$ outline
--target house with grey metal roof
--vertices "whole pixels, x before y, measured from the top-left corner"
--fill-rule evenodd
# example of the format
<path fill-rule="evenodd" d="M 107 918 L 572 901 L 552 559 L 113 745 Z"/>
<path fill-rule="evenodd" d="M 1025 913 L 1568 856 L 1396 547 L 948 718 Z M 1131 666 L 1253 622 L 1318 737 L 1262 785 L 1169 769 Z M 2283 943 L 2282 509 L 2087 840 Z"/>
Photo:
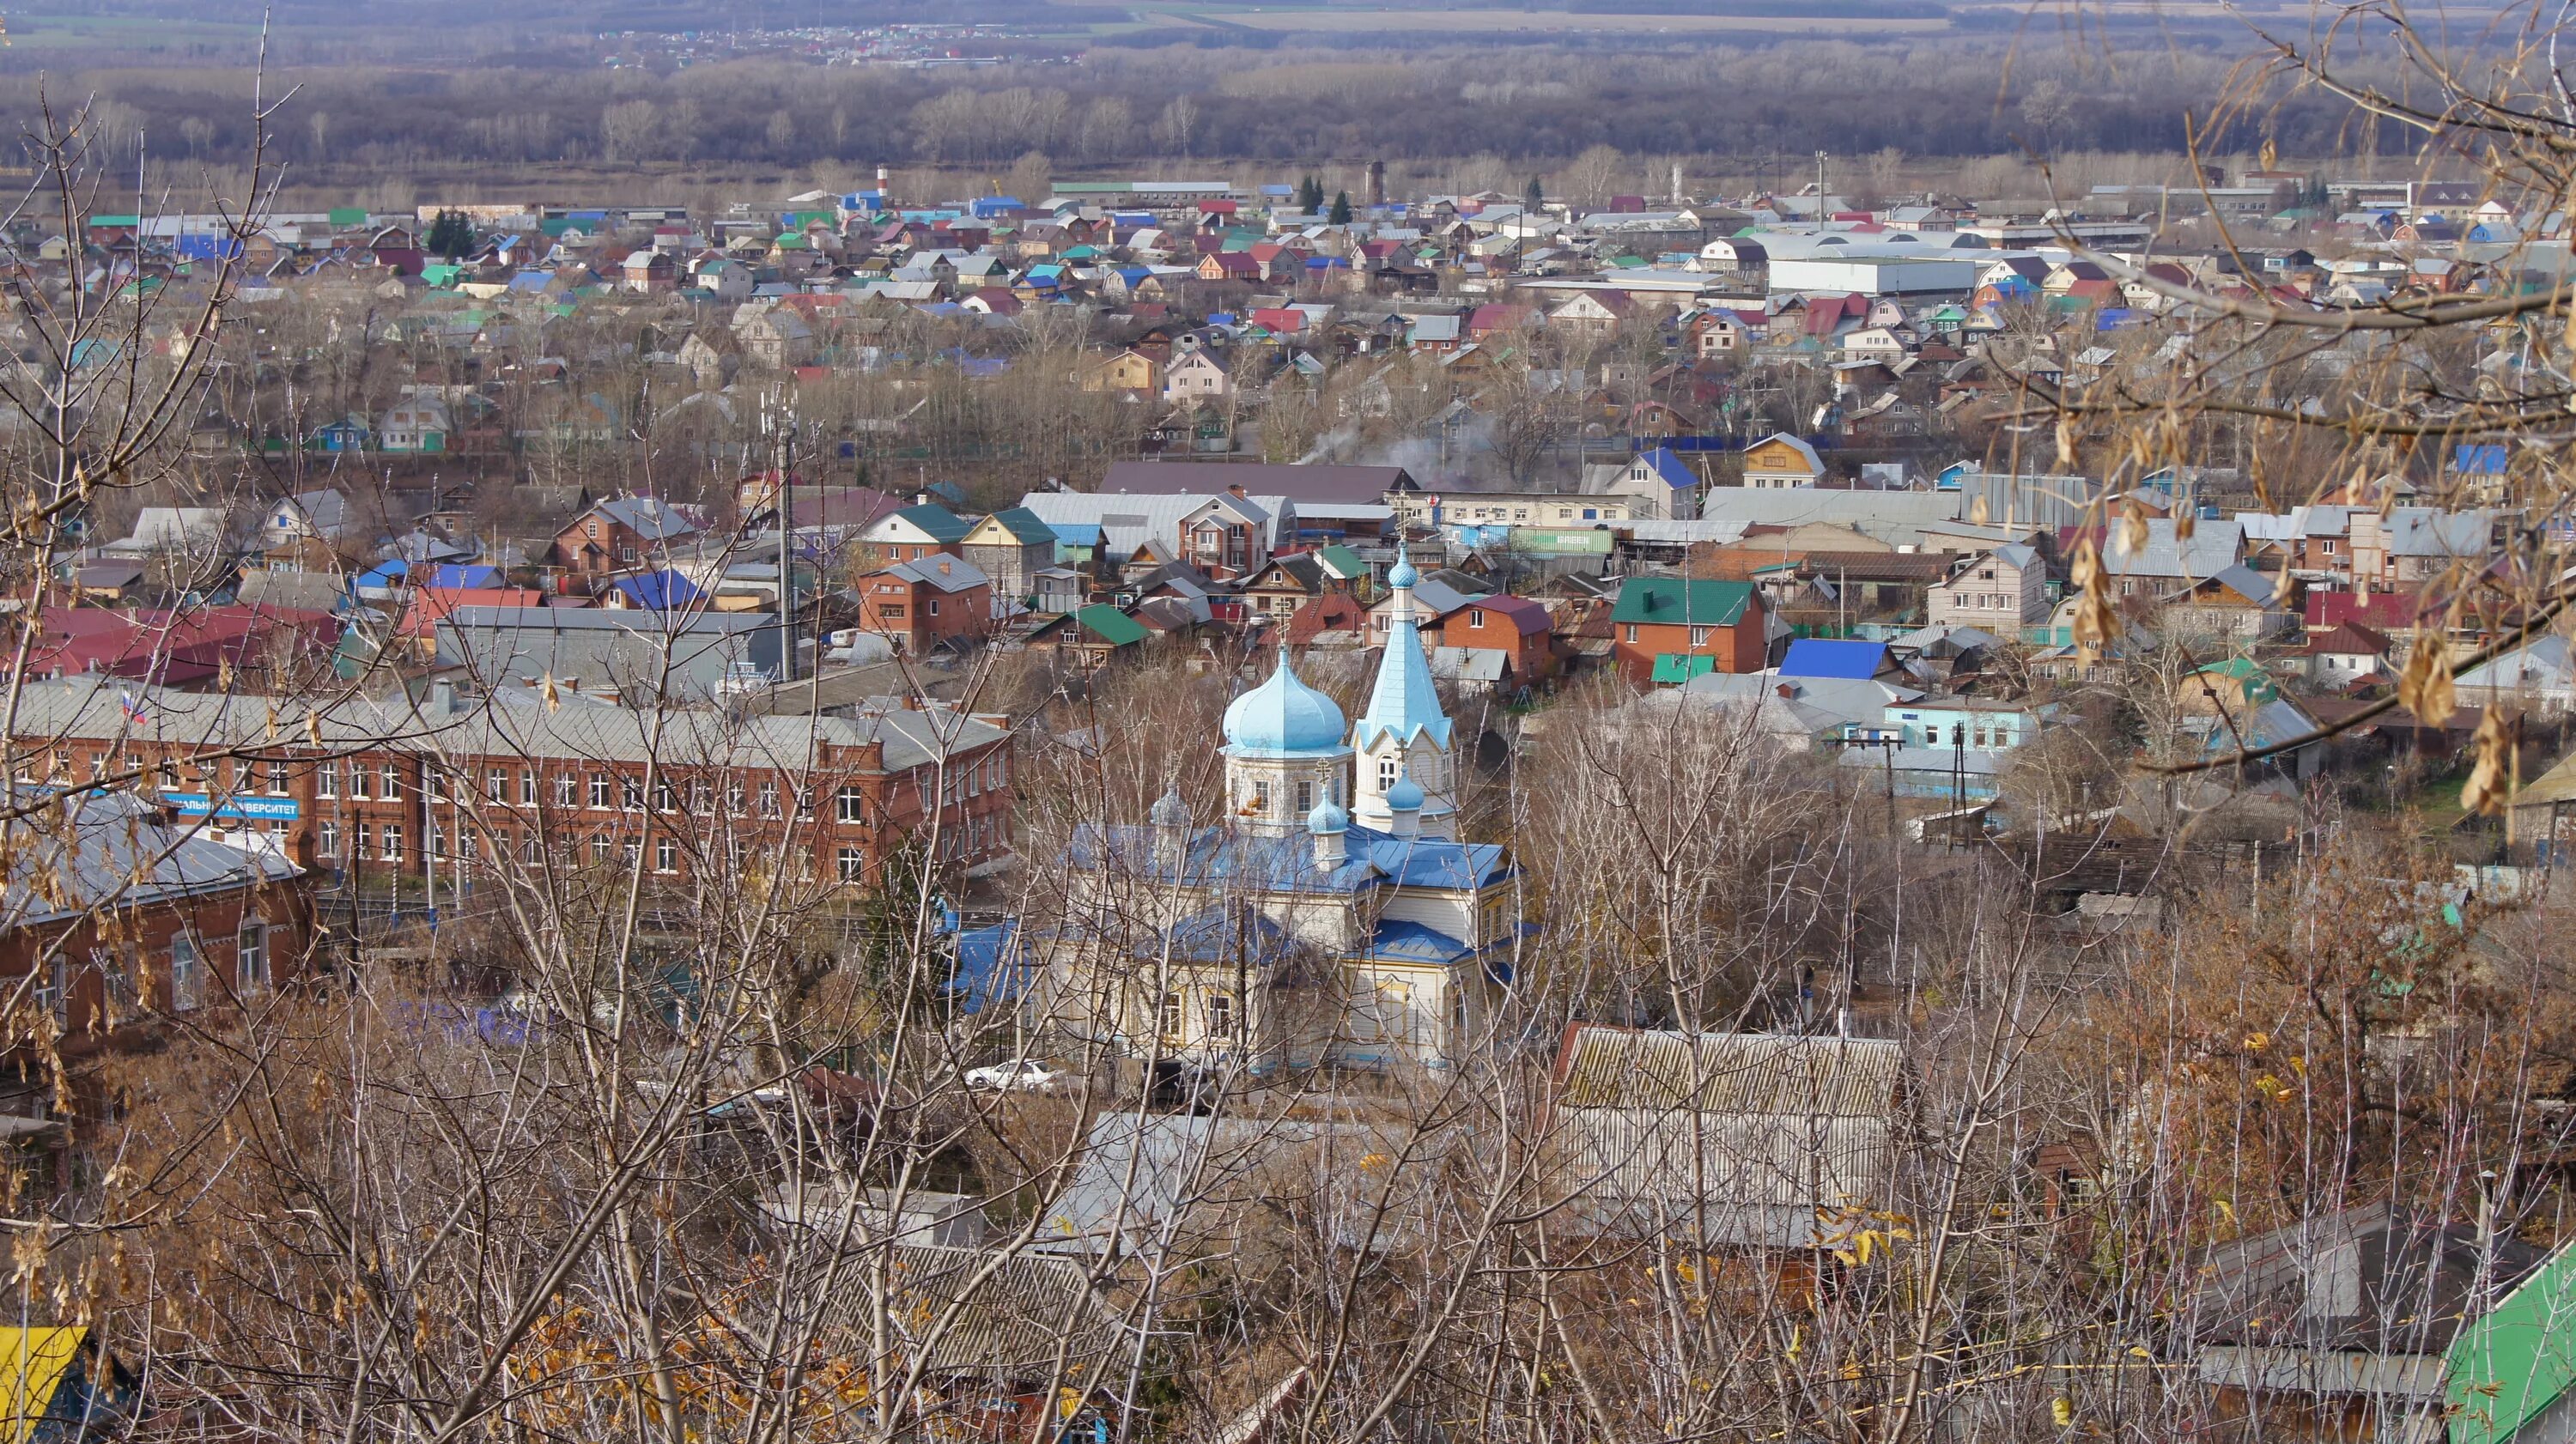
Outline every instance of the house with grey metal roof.
<path fill-rule="evenodd" d="M 639 699 L 703 702 L 716 698 L 725 679 L 755 671 L 774 679 L 783 675 L 781 634 L 775 614 L 681 609 L 662 610 L 459 606 L 437 621 L 436 665 L 484 689 L 548 678 L 592 692 Z"/>
<path fill-rule="evenodd" d="M 1812 1248 L 1833 1246 L 1868 1213 L 1892 1207 L 1903 1055 L 1892 1040 L 1758 1034 L 1700 1034 L 1576 1024 L 1567 1031 L 1555 1067 L 1555 1090 L 1540 1130 L 1554 1195 L 1569 1198 L 1566 1221 L 1581 1231 L 1620 1237 L 1683 1239 L 1688 1247 Z"/>

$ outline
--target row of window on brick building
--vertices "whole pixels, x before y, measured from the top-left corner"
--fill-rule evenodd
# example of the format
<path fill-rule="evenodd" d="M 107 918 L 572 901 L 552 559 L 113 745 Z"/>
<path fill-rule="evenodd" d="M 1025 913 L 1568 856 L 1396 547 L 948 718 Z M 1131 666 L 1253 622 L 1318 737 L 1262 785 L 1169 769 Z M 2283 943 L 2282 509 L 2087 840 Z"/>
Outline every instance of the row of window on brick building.
<path fill-rule="evenodd" d="M 788 816 L 811 823 L 822 787 L 798 788 L 778 770 L 763 775 L 735 770 L 709 777 L 691 767 L 647 778 L 589 765 L 558 771 L 534 765 L 486 766 L 327 757 L 311 762 L 217 758 L 188 762 L 174 755 L 157 762 L 152 774 L 163 791 L 178 790 L 188 771 L 218 800 L 292 793 L 295 768 L 310 767 L 315 801 L 345 804 L 406 801 L 415 766 L 430 804 L 478 800 L 507 807 L 538 808 L 550 792 L 553 809 L 574 814 L 642 814 L 650 792 L 652 812 L 715 816 L 720 787 L 725 816 L 784 823 Z M 326 816 L 316 813 L 314 839 L 319 857 L 334 863 L 405 862 L 412 839 L 403 822 Z M 997 747 L 958 766 L 917 768 L 894 780 L 924 804 L 935 787 L 940 811 L 1005 789 L 1010 784 L 1007 751 Z M 962 817 L 940 829 L 939 851 L 949 861 L 981 856 L 1008 845 L 1008 818 L 982 812 Z M 866 788 L 847 781 L 831 789 L 831 822 L 839 829 L 874 830 L 886 821 Z M 488 825 L 486 851 L 499 852 L 513 837 L 524 862 L 538 862 L 542 845 L 537 833 Z M 635 861 L 643 840 L 600 833 L 586 839 L 595 861 Z M 843 845 L 834 854 L 842 878 L 855 881 L 866 873 L 866 849 Z M 680 871 L 681 842 L 668 834 L 654 842 L 656 872 Z M 79 766 L 47 751 L 40 776 L 22 773 L 20 780 L 39 784 L 67 776 Z M 449 857 L 443 831 L 430 813 L 429 857 Z M 92 778 L 106 775 L 113 755 L 103 750 L 87 759 Z M 282 838 L 294 824 L 273 818 L 261 825 Z M 733 862 L 740 866 L 745 842 L 733 841 Z M 129 752 L 123 767 L 137 769 L 142 761 Z"/>

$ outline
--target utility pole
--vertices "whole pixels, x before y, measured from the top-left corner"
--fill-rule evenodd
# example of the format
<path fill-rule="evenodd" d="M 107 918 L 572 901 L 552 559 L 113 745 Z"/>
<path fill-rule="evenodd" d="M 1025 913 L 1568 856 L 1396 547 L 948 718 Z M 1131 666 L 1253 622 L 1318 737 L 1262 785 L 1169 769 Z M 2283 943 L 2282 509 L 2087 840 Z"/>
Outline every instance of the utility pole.
<path fill-rule="evenodd" d="M 1819 225 L 1827 219 L 1826 163 L 1828 152 L 1820 148 L 1815 153 L 1817 185 L 1817 220 Z"/>
<path fill-rule="evenodd" d="M 793 412 L 784 407 L 781 394 L 773 389 L 762 409 L 762 426 L 769 439 L 774 482 L 774 512 L 778 531 L 777 554 L 781 652 L 779 681 L 783 685 L 796 681 L 799 661 L 791 549 L 792 509 L 790 478 L 794 420 Z"/>

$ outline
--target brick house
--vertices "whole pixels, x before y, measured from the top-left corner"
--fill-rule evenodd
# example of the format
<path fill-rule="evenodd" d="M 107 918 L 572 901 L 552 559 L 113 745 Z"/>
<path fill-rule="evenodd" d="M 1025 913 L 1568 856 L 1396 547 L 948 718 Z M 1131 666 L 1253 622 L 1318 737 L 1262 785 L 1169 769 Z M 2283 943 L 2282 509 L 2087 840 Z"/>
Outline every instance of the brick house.
<path fill-rule="evenodd" d="M 1220 493 L 1182 515 L 1176 530 L 1180 556 L 1213 580 L 1230 581 L 1254 575 L 1270 563 L 1269 530 L 1271 519 L 1267 510 L 1243 496 Z"/>
<path fill-rule="evenodd" d="M 1750 673 L 1767 665 L 1767 616 L 1756 588 L 1748 582 L 1638 576 L 1623 584 L 1611 614 L 1613 663 L 1632 684 L 1681 681 L 1704 672 Z"/>
<path fill-rule="evenodd" d="M 9 926 L 0 937 L 0 978 L 35 977 L 30 997 L 62 1027 L 66 1051 L 95 1046 L 137 1009 L 182 1013 L 258 995 L 301 972 L 315 933 L 311 876 L 282 849 L 259 842 L 234 846 L 181 819 L 180 810 L 132 794 L 108 792 L 79 797 L 63 830 L 42 832 L 22 822 L 9 825 L 10 846 L 20 861 L 5 892 Z M 61 886 L 43 890 L 29 885 L 39 872 L 53 874 Z"/>
<path fill-rule="evenodd" d="M 862 630 L 887 638 L 900 653 L 921 656 L 940 646 L 975 640 L 989 630 L 993 590 L 986 574 L 961 557 L 931 556 L 886 566 L 861 578 Z"/>
<path fill-rule="evenodd" d="M 1508 688 L 1526 686 L 1555 674 L 1558 669 L 1553 647 L 1553 623 L 1546 607 L 1535 599 L 1498 595 L 1477 598 L 1441 619 L 1437 633 L 1439 647 L 1502 653 L 1501 683 Z"/>
<path fill-rule="evenodd" d="M 623 497 L 598 503 L 556 535 L 555 552 L 558 564 L 575 573 L 598 576 L 638 567 L 699 533 L 699 524 L 668 503 L 654 497 Z"/>

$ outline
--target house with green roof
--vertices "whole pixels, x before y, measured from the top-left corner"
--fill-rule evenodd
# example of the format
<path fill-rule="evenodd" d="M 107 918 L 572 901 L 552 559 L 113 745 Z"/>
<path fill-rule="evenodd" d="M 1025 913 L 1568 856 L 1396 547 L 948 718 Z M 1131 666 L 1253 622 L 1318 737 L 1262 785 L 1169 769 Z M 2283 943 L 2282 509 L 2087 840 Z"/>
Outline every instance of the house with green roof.
<path fill-rule="evenodd" d="M 2568 1388 L 2576 1379 L 2576 1244 L 2559 1248 L 2489 1311 L 2459 1329 L 2444 1352 L 2443 1392 L 2448 1410 L 2448 1444 L 2529 1444 L 2576 1437 L 2576 1396 Z"/>
<path fill-rule="evenodd" d="M 1636 685 L 1675 684 L 1706 672 L 1750 673 L 1768 665 L 1769 617 L 1756 588 L 1750 582 L 1664 577 L 1634 577 L 1623 583 L 1612 612 L 1612 657 L 1622 674 Z"/>
<path fill-rule="evenodd" d="M 918 560 L 943 552 L 963 557 L 962 546 L 974 526 L 942 505 L 924 502 L 888 514 L 874 522 L 860 537 L 862 544 L 875 548 L 888 563 Z"/>
<path fill-rule="evenodd" d="M 962 554 L 991 578 L 997 597 L 1024 598 L 1034 589 L 1036 574 L 1056 564 L 1056 533 L 1038 514 L 1022 506 L 997 511 L 975 523 L 960 542 Z"/>
<path fill-rule="evenodd" d="M 1028 646 L 1052 649 L 1068 657 L 1080 659 L 1087 667 L 1097 667 L 1122 654 L 1131 655 L 1152 635 L 1146 627 L 1114 606 L 1095 602 L 1041 624 L 1028 635 Z"/>

